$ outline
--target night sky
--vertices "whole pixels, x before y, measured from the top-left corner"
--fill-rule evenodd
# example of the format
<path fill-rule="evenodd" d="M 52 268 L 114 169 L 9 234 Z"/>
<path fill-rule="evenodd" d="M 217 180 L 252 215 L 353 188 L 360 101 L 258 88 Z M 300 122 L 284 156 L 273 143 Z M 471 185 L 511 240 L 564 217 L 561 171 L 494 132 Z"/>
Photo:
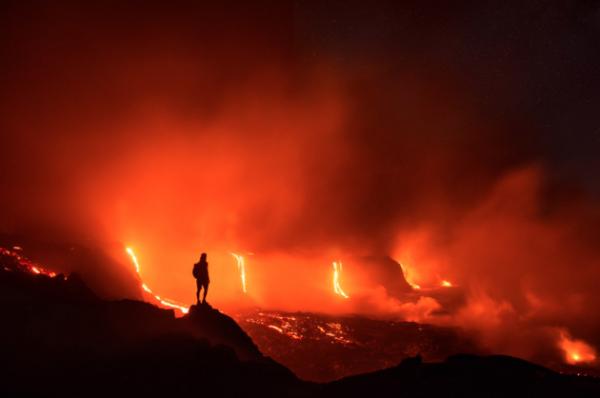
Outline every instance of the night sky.
<path fill-rule="evenodd" d="M 447 70 L 458 76 L 462 89 L 471 93 L 478 107 L 502 125 L 508 124 L 513 128 L 506 132 L 506 141 L 515 140 L 516 148 L 524 135 L 531 135 L 529 153 L 554 168 L 556 172 L 582 181 L 598 193 L 600 127 L 596 113 L 600 81 L 597 70 L 600 63 L 600 3 L 596 1 L 554 1 L 500 2 L 490 1 L 456 2 L 435 5 L 422 2 L 383 1 L 374 3 L 335 1 L 331 2 L 297 2 L 295 8 L 296 32 L 309 56 L 325 54 L 345 63 L 361 63 L 378 62 L 391 75 L 407 61 L 424 69 Z"/>
<path fill-rule="evenodd" d="M 539 159 L 562 178 L 584 182 L 586 188 L 598 192 L 600 130 L 596 110 L 600 90 L 597 70 L 600 59 L 600 9 L 598 1 L 475 1 L 438 4 L 416 1 L 380 1 L 373 3 L 357 1 L 335 1 L 257 2 L 253 5 L 231 2 L 135 2 L 104 2 L 100 5 L 83 5 L 79 2 L 34 2 L 4 1 L 2 7 L 2 101 L 4 110 L 3 153 L 4 162 L 14 154 L 15 134 L 7 124 L 7 115 L 13 115 L 19 101 L 34 101 L 47 90 L 72 90 L 74 95 L 86 85 L 94 87 L 106 76 L 94 68 L 109 56 L 118 57 L 126 43 L 144 47 L 163 36 L 180 37 L 191 52 L 214 47 L 218 57 L 247 63 L 247 54 L 223 54 L 221 48 L 246 40 L 245 33 L 250 31 L 256 34 L 269 57 L 292 59 L 298 68 L 314 60 L 326 59 L 357 69 L 378 65 L 378 78 L 392 82 L 407 65 L 421 71 L 424 77 L 446 73 L 485 118 L 506 127 L 504 141 L 514 143 L 515 157 L 524 156 Z M 245 53 L 244 45 L 228 51 Z M 376 101 L 388 94 L 372 93 Z M 434 140 L 445 140 L 443 131 Z M 267 54 L 255 53 L 258 60 Z"/>

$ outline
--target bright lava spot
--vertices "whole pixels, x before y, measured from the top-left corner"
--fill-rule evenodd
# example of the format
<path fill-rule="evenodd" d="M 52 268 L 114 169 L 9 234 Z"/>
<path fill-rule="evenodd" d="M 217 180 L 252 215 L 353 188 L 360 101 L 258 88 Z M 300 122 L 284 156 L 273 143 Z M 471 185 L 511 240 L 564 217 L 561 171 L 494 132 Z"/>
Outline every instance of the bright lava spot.
<path fill-rule="evenodd" d="M 132 248 L 128 247 L 127 246 L 126 251 L 130 257 L 135 267 L 137 275 L 140 280 L 140 284 L 143 290 L 154 297 L 156 300 L 164 306 L 176 309 L 180 311 L 181 313 L 186 314 L 189 312 L 189 308 L 166 299 L 161 298 L 160 296 L 153 293 L 153 292 L 142 280 L 139 263 L 137 258 Z"/>
<path fill-rule="evenodd" d="M 344 298 L 349 298 L 349 297 L 343 290 L 340 285 L 340 275 L 342 271 L 342 263 L 341 261 L 335 262 L 334 260 L 333 265 L 333 289 L 336 294 L 341 296 Z"/>
<path fill-rule="evenodd" d="M 446 280 L 444 280 L 441 282 L 441 286 L 446 287 L 452 287 L 453 285 L 450 281 Z"/>
<path fill-rule="evenodd" d="M 594 348 L 582 340 L 572 339 L 567 332 L 561 331 L 558 344 L 561 349 L 564 353 L 564 357 L 566 362 L 573 365 L 585 363 L 590 363 L 596 361 L 596 352 Z"/>
<path fill-rule="evenodd" d="M 277 326 L 273 325 L 268 325 L 268 328 L 275 330 L 280 333 L 283 334 L 283 329 Z"/>
<path fill-rule="evenodd" d="M 243 293 L 247 293 L 246 284 L 245 262 L 245 261 L 243 256 L 239 255 L 235 253 L 231 253 L 231 254 L 236 260 L 238 269 L 240 273 L 240 276 Z"/>

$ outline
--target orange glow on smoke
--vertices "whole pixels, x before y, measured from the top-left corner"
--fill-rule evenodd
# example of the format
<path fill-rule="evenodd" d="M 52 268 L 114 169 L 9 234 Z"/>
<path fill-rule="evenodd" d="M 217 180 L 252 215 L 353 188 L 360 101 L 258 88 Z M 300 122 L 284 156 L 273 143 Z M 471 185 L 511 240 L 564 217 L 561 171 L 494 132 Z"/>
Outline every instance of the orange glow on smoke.
<path fill-rule="evenodd" d="M 347 299 L 349 297 L 343 290 L 340 285 L 340 280 L 339 282 L 341 271 L 342 273 L 342 263 L 341 261 L 335 262 L 334 260 L 333 265 L 333 288 L 335 293 L 340 296 Z"/>
<path fill-rule="evenodd" d="M 164 306 L 179 310 L 183 314 L 188 314 L 189 308 L 185 306 L 181 305 L 170 300 L 161 298 L 161 297 L 153 292 L 142 280 L 139 263 L 137 257 L 134 252 L 132 248 L 128 247 L 125 250 L 130 257 L 135 267 L 138 276 L 140 280 L 140 284 L 143 290 L 154 297 L 156 300 Z"/>
<path fill-rule="evenodd" d="M 236 259 L 237 265 L 240 275 L 241 283 L 243 292 L 247 294 L 246 282 L 245 261 L 244 257 L 235 253 L 231 253 L 232 256 Z"/>
<path fill-rule="evenodd" d="M 572 339 L 566 331 L 561 331 L 558 344 L 560 349 L 564 352 L 564 359 L 568 364 L 575 365 L 585 363 L 590 363 L 596 361 L 596 352 L 594 348 L 582 340 Z"/>

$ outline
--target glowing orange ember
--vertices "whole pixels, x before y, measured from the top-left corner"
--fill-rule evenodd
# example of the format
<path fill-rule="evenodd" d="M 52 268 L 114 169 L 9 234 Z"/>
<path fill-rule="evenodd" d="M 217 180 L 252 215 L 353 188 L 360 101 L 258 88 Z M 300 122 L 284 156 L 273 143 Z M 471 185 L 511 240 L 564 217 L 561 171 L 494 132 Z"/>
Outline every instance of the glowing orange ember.
<path fill-rule="evenodd" d="M 243 256 L 239 255 L 235 253 L 231 253 L 231 254 L 236 260 L 238 269 L 240 273 L 241 283 L 243 292 L 247 293 L 246 284 L 245 261 Z"/>
<path fill-rule="evenodd" d="M 564 353 L 565 362 L 573 365 L 585 363 L 590 363 L 596 361 L 596 352 L 594 348 L 582 340 L 572 339 L 567 332 L 563 330 L 560 333 L 558 345 Z"/>
<path fill-rule="evenodd" d="M 135 267 L 138 276 L 140 280 L 140 284 L 143 290 L 149 294 L 160 303 L 165 306 L 179 310 L 182 314 L 188 314 L 189 308 L 179 304 L 167 299 L 162 298 L 154 293 L 142 280 L 140 270 L 140 266 L 137 257 L 134 252 L 132 248 L 128 247 L 125 250 L 130 257 Z"/>
<path fill-rule="evenodd" d="M 452 287 L 453 285 L 450 281 L 446 280 L 444 280 L 441 282 L 441 286 L 446 287 Z"/>
<path fill-rule="evenodd" d="M 339 282 L 341 271 L 342 273 L 342 263 L 341 261 L 335 262 L 334 260 L 333 265 L 333 288 L 335 293 L 347 299 L 349 297 L 343 290 L 340 285 L 340 280 Z"/>

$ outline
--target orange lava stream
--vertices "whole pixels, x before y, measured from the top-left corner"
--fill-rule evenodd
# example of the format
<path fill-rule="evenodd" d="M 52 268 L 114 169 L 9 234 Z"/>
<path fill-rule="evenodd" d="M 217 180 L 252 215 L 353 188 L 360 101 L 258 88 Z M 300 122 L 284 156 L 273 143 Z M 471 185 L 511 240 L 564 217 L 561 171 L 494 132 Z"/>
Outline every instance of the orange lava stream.
<path fill-rule="evenodd" d="M 18 251 L 22 250 L 19 246 L 15 246 L 12 250 L 0 247 L 0 254 L 8 257 L 12 257 L 17 263 L 19 268 L 23 269 L 31 273 L 48 276 L 53 278 L 57 276 L 56 272 L 49 271 L 37 264 L 31 261 L 25 257 L 19 254 Z M 5 270 L 10 271 L 10 268 L 5 267 Z"/>
<path fill-rule="evenodd" d="M 241 281 L 242 289 L 244 293 L 247 293 L 246 282 L 245 264 L 245 260 L 244 257 L 235 253 L 231 253 L 231 254 L 236 260 L 238 269 L 240 273 L 240 277 Z"/>
<path fill-rule="evenodd" d="M 140 271 L 140 266 L 137 258 L 132 248 L 128 247 L 125 250 L 130 257 L 135 267 L 137 275 L 140 280 L 140 284 L 143 290 L 152 296 L 160 303 L 164 306 L 179 310 L 182 314 L 186 314 L 189 312 L 189 308 L 174 302 L 171 300 L 165 299 L 156 294 L 143 282 Z"/>
<path fill-rule="evenodd" d="M 340 275 L 342 271 L 342 263 L 341 261 L 335 262 L 335 261 L 331 264 L 333 264 L 333 288 L 335 293 L 347 299 L 349 297 L 343 290 L 340 285 L 339 278 L 340 280 Z"/>
<path fill-rule="evenodd" d="M 408 284 L 415 290 L 420 290 L 421 288 L 421 286 L 415 283 L 412 279 L 407 269 L 402 263 L 398 262 L 401 268 L 405 279 Z"/>

